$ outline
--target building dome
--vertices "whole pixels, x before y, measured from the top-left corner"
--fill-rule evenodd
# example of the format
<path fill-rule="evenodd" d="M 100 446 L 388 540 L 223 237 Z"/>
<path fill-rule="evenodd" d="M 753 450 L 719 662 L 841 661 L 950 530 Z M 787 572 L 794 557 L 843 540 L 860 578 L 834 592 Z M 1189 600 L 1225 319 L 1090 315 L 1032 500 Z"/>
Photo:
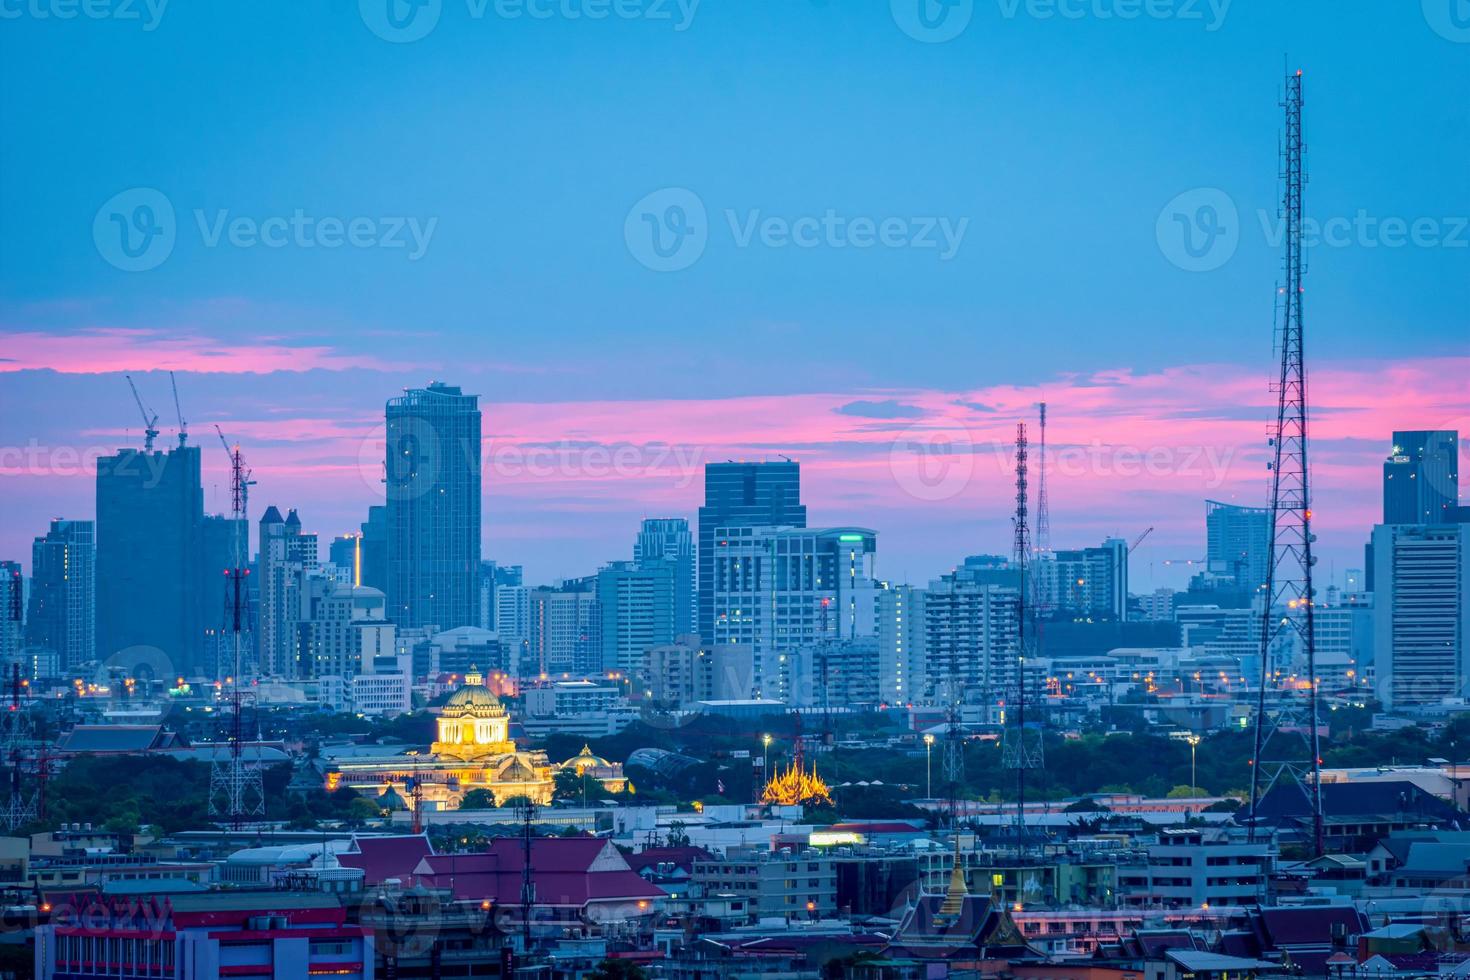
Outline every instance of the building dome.
<path fill-rule="evenodd" d="M 445 704 L 441 714 L 446 717 L 472 717 L 485 718 L 505 716 L 506 712 L 498 697 L 485 686 L 466 684 L 454 693 Z"/>
<path fill-rule="evenodd" d="M 586 769 L 607 769 L 612 767 L 611 763 L 604 759 L 595 755 L 588 744 L 584 744 L 580 753 L 576 756 L 565 761 L 559 768 L 566 770 L 572 770 L 579 773 Z"/>

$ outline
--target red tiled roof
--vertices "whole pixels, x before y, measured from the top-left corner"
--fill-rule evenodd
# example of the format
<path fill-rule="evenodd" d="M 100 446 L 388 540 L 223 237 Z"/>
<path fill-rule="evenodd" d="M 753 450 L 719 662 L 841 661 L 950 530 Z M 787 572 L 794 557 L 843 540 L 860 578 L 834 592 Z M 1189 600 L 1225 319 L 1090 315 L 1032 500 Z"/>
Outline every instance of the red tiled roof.
<path fill-rule="evenodd" d="M 337 855 L 339 863 L 345 867 L 362 869 L 365 873 L 363 885 L 371 887 L 391 878 L 407 880 L 412 876 L 420 861 L 434 852 L 425 835 L 409 835 L 388 837 L 354 837 L 353 849 Z"/>
<path fill-rule="evenodd" d="M 627 856 L 626 860 L 632 869 L 640 872 L 645 869 L 659 864 L 668 863 L 679 867 L 692 869 L 693 862 L 713 860 L 713 855 L 708 851 L 699 847 L 661 847 L 646 849 Z"/>
<path fill-rule="evenodd" d="M 532 876 L 538 904 L 580 907 L 594 901 L 659 899 L 667 896 L 630 869 L 610 842 L 593 838 L 543 838 L 533 841 L 531 861 Z M 519 905 L 523 867 L 523 842 L 512 838 L 494 839 L 488 851 L 470 854 L 443 854 L 426 856 L 415 871 L 416 883 L 431 888 L 451 888 L 456 899 L 489 900 L 498 904 Z"/>

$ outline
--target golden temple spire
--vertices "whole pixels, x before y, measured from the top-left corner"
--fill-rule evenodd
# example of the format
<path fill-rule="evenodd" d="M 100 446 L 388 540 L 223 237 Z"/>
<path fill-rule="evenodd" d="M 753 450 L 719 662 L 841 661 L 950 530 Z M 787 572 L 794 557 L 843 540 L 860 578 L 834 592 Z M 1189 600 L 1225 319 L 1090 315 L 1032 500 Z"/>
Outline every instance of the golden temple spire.
<path fill-rule="evenodd" d="M 958 917 L 963 911 L 964 899 L 968 893 L 961 856 L 959 835 L 955 834 L 955 845 L 954 863 L 947 892 L 938 914 L 948 918 Z"/>

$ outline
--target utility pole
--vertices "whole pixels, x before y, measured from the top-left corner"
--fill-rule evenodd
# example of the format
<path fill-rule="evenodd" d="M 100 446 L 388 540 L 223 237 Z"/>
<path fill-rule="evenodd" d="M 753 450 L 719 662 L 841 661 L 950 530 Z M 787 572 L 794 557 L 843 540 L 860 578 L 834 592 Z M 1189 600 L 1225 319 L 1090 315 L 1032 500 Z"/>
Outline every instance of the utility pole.
<path fill-rule="evenodd" d="M 1260 684 L 1256 707 L 1249 818 L 1252 840 L 1259 833 L 1259 802 L 1280 781 L 1296 786 L 1311 817 L 1313 854 L 1321 856 L 1325 845 L 1320 783 L 1319 696 L 1315 654 L 1311 495 L 1309 490 L 1307 396 L 1303 320 L 1305 261 L 1303 251 L 1304 191 L 1306 176 L 1303 125 L 1303 73 L 1299 70 L 1286 78 L 1285 129 L 1282 142 L 1283 216 L 1285 224 L 1284 282 L 1279 291 L 1280 369 L 1277 383 L 1278 411 L 1271 445 L 1271 541 L 1265 586 L 1260 656 Z M 1268 702 L 1267 687 L 1272 676 L 1272 651 L 1292 638 L 1305 653 L 1305 679 L 1296 689 L 1277 693 Z"/>

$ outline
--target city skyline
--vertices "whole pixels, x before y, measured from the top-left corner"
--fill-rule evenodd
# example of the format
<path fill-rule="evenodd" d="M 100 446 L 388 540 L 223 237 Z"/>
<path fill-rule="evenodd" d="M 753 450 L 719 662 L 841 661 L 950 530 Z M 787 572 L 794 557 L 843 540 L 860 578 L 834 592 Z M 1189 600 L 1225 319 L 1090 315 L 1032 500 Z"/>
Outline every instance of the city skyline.
<path fill-rule="evenodd" d="M 1265 382 L 1198 369 L 1141 375 L 1113 372 L 1032 389 L 1003 385 L 968 392 L 890 391 L 741 399 L 741 423 L 717 442 L 694 438 L 729 408 L 727 401 L 481 404 L 485 416 L 482 554 L 501 562 L 526 566 L 529 580 L 546 581 L 588 574 L 606 561 L 629 557 L 626 539 L 644 517 L 694 517 L 702 497 L 704 463 L 790 457 L 800 461 L 815 523 L 871 525 L 885 534 L 879 577 L 919 583 L 950 569 L 968 554 L 1008 551 L 1013 421 L 1035 421 L 1034 401 L 1048 401 L 1049 485 L 1056 547 L 1081 547 L 1156 527 L 1131 568 L 1136 588 L 1182 584 L 1189 571 L 1162 562 L 1204 558 L 1204 511 L 1207 498 L 1251 507 L 1265 504 L 1267 447 L 1263 436 L 1272 398 Z M 1470 397 L 1456 388 L 1456 368 L 1470 374 L 1470 359 L 1439 359 L 1394 372 L 1392 385 L 1375 381 L 1378 372 L 1318 367 L 1314 372 L 1313 463 L 1323 562 L 1334 578 L 1361 565 L 1361 547 L 1381 514 L 1382 465 L 1397 430 L 1450 428 L 1470 432 Z M 196 442 L 217 422 L 244 447 L 259 484 L 252 494 L 257 511 L 271 503 L 299 510 L 308 529 L 327 537 L 355 530 L 372 504 L 382 504 L 382 400 L 377 400 L 377 418 L 344 416 L 282 421 L 215 418 L 208 404 L 223 393 L 208 378 L 182 373 L 178 377 Z M 92 519 L 93 477 L 80 460 L 142 442 L 141 425 L 124 424 L 82 442 L 10 446 L 3 470 L 12 518 L 0 530 L 0 546 L 25 561 L 34 535 L 26 517 Z M 205 512 L 228 510 L 227 457 L 206 443 L 202 448 Z M 134 374 L 152 408 L 164 402 L 166 377 Z M 120 374 L 87 379 L 92 386 L 114 383 L 123 404 L 109 418 L 126 423 L 129 394 Z M 586 440 L 589 424 L 600 422 L 623 438 Z M 1201 387 L 1213 383 L 1226 397 L 1206 402 Z M 955 528 L 970 529 L 969 544 L 955 548 Z M 246 394 L 226 392 L 231 404 L 243 405 Z M 1106 434 L 1121 431 L 1133 438 L 1111 443 Z M 1426 411 L 1449 422 L 1422 424 Z M 177 430 L 164 420 L 163 439 Z"/>

